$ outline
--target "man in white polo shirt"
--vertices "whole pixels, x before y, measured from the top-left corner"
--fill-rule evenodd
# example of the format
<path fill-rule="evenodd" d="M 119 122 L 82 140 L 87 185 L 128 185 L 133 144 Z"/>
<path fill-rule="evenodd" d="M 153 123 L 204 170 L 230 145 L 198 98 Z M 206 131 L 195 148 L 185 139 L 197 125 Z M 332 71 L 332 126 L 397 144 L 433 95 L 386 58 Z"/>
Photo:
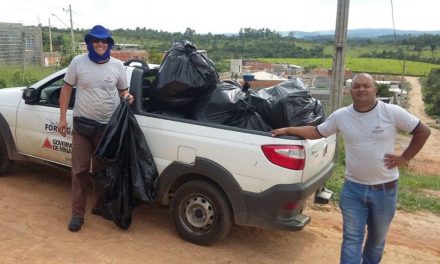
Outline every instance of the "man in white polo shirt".
<path fill-rule="evenodd" d="M 377 90 L 373 77 L 365 72 L 354 76 L 350 92 L 354 104 L 337 110 L 329 116 L 327 120 L 316 127 L 311 126 L 282 128 L 271 131 L 273 136 L 290 134 L 299 136 L 306 139 L 319 139 L 340 132 L 344 140 L 346 154 L 345 159 L 346 168 L 345 179 L 340 199 L 340 206 L 343 216 L 343 241 L 341 249 L 341 263 L 379 263 L 382 257 L 387 233 L 396 209 L 399 172 L 398 166 L 405 164 L 415 156 L 423 146 L 430 134 L 430 129 L 417 118 L 399 106 L 385 103 L 376 99 Z M 399 130 L 413 134 L 411 142 L 401 154 L 394 154 L 394 147 L 396 135 Z M 363 251 L 364 233 L 367 225 L 368 233 Z"/>

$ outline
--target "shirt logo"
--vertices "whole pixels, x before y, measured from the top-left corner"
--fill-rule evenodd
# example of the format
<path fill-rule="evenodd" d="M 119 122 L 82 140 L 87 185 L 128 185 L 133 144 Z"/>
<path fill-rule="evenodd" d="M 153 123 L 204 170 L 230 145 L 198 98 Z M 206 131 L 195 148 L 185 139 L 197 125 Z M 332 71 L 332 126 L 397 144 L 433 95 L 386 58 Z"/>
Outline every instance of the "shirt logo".
<path fill-rule="evenodd" d="M 372 131 L 373 134 L 379 134 L 384 132 L 384 128 L 383 130 L 380 126 L 375 126 L 373 130 Z"/>

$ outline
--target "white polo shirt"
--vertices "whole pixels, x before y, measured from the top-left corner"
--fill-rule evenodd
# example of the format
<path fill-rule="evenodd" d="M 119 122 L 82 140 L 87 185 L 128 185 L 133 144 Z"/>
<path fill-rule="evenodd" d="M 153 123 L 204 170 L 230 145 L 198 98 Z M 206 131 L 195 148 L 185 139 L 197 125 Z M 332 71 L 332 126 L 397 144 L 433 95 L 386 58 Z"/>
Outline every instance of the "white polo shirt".
<path fill-rule="evenodd" d="M 387 169 L 384 163 L 384 155 L 394 153 L 395 140 L 398 130 L 410 133 L 418 126 L 420 120 L 399 106 L 378 101 L 375 107 L 367 112 L 357 112 L 352 105 L 337 110 L 330 115 L 325 122 L 316 127 L 321 135 L 326 137 L 339 131 L 344 140 L 345 150 L 345 160 L 346 166 L 345 177 L 351 181 L 363 184 L 371 185 L 385 183 L 399 178 L 399 173 L 397 168 Z"/>
<path fill-rule="evenodd" d="M 69 66 L 64 79 L 65 82 L 72 86 L 76 86 L 76 94 L 75 103 L 73 111 L 73 116 L 83 116 L 94 120 L 101 123 L 107 123 L 120 102 L 118 90 L 123 90 L 128 88 L 125 71 L 125 67 L 120 60 L 110 57 L 109 61 L 102 64 L 98 64 L 90 60 L 87 53 L 75 57 Z"/>

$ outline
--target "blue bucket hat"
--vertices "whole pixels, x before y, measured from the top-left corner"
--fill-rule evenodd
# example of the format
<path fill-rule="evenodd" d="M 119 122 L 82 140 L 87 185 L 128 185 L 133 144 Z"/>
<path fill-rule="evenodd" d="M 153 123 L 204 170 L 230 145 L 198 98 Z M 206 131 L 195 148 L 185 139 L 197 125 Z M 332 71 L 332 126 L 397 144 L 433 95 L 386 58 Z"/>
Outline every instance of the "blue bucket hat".
<path fill-rule="evenodd" d="M 111 38 L 111 34 L 107 29 L 100 25 L 95 25 L 85 37 L 84 40 L 86 43 L 90 43 L 91 42 L 93 38 L 102 39 L 104 39 L 108 40 L 111 45 L 114 45 L 114 41 L 112 37 Z"/>

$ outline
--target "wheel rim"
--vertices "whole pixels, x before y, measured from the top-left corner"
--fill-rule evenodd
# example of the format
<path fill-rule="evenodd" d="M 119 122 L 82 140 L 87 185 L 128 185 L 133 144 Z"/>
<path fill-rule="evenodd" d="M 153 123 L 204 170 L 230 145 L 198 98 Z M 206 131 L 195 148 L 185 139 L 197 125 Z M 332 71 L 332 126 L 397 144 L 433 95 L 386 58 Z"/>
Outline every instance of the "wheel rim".
<path fill-rule="evenodd" d="M 210 230 L 213 226 L 215 219 L 215 209 L 211 202 L 206 197 L 200 196 L 191 196 L 186 199 L 182 202 L 181 213 L 181 217 L 183 221 L 185 228 L 192 232 L 204 233 Z"/>

